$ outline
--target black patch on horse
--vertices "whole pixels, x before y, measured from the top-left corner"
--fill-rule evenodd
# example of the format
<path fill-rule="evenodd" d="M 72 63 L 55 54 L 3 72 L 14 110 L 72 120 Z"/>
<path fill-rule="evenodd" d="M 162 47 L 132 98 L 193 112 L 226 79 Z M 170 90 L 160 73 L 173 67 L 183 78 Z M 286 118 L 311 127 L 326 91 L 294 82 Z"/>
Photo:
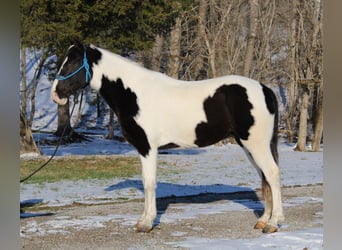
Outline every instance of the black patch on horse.
<path fill-rule="evenodd" d="M 170 149 L 177 148 L 180 146 L 174 143 L 169 143 L 158 147 L 158 149 Z"/>
<path fill-rule="evenodd" d="M 275 114 L 276 111 L 278 107 L 277 105 L 277 101 L 275 95 L 271 89 L 267 87 L 263 84 L 261 84 L 262 86 L 263 91 L 265 98 L 265 102 L 269 111 L 271 114 Z"/>
<path fill-rule="evenodd" d="M 237 84 L 233 84 L 231 85 L 224 85 L 217 89 L 215 93 L 212 97 L 209 97 L 204 101 L 203 106 L 206 116 L 208 122 L 202 122 L 198 124 L 195 130 L 196 136 L 195 144 L 201 147 L 211 145 L 232 135 L 236 138 L 237 142 L 241 145 L 240 139 L 247 140 L 249 135 L 249 129 L 254 123 L 254 119 L 251 113 L 253 106 L 248 100 L 248 96 L 245 88 Z"/>
<path fill-rule="evenodd" d="M 116 81 L 109 80 L 106 76 L 102 76 L 102 84 L 99 92 L 113 110 L 117 116 L 119 120 L 123 134 L 129 143 L 131 143 L 138 151 L 143 157 L 149 154 L 150 148 L 147 137 L 145 131 L 135 122 L 134 117 L 139 113 L 139 107 L 137 103 L 137 98 L 136 93 L 132 92 L 130 88 L 125 89 L 122 81 L 119 77 Z"/>
<path fill-rule="evenodd" d="M 88 62 L 90 66 L 91 75 L 93 75 L 92 68 L 94 64 L 98 64 L 102 57 L 102 53 L 98 50 L 96 48 L 86 47 L 86 51 Z"/>
<path fill-rule="evenodd" d="M 274 114 L 274 124 L 273 133 L 270 145 L 272 154 L 275 161 L 278 165 L 279 159 L 277 147 L 278 137 L 278 102 L 276 97 L 273 91 L 269 88 L 262 84 L 261 84 L 263 88 L 263 92 L 265 97 L 265 101 L 268 111 L 272 114 Z"/>

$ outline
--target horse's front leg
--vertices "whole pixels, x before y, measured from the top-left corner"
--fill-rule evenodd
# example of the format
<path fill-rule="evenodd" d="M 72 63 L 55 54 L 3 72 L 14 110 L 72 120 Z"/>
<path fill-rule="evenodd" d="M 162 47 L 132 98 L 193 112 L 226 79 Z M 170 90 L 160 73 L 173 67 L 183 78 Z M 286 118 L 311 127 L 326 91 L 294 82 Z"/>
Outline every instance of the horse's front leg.
<path fill-rule="evenodd" d="M 156 179 L 157 157 L 157 149 L 151 149 L 148 155 L 140 157 L 142 165 L 142 173 L 144 189 L 145 199 L 144 211 L 137 223 L 135 227 L 136 227 L 137 232 L 148 232 L 152 230 L 153 224 L 157 214 L 156 203 Z"/>

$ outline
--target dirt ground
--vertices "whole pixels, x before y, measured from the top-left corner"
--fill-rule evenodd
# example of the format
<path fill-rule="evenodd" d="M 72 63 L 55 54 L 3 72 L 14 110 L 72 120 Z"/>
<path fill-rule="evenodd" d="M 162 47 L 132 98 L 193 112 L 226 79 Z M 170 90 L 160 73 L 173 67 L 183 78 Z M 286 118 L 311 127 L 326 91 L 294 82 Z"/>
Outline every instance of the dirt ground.
<path fill-rule="evenodd" d="M 43 222 L 53 221 L 59 216 L 66 216 L 65 218 L 77 219 L 83 216 L 103 216 L 115 214 L 121 216 L 134 215 L 138 217 L 143 208 L 143 200 L 127 201 L 122 203 L 81 206 L 77 205 L 73 206 L 53 208 L 50 215 L 33 217 L 21 219 L 21 241 L 22 249 L 30 249 L 34 250 L 41 249 L 126 249 L 181 249 L 176 244 L 189 237 L 204 238 L 246 239 L 260 237 L 262 232 L 253 228 L 258 216 L 262 211 L 258 209 L 245 209 L 234 211 L 205 214 L 201 213 L 193 218 L 182 218 L 182 208 L 192 204 L 218 206 L 232 201 L 247 200 L 258 202 L 260 197 L 260 191 L 230 194 L 208 194 L 179 198 L 168 198 L 158 199 L 158 211 L 165 220 L 174 213 L 180 214 L 178 219 L 167 223 L 160 222 L 150 233 L 136 233 L 132 224 L 125 223 L 121 220 L 111 220 L 104 222 L 105 226 L 82 229 L 70 227 L 66 229 L 68 233 L 50 233 L 41 235 L 27 231 L 27 223 L 34 223 L 38 225 Z M 313 185 L 302 187 L 283 187 L 282 192 L 284 205 L 285 221 L 279 230 L 283 232 L 300 230 L 315 227 L 322 227 L 323 205 L 323 185 Z M 293 199 L 299 199 L 312 196 L 312 202 L 305 201 L 289 205 Z"/>

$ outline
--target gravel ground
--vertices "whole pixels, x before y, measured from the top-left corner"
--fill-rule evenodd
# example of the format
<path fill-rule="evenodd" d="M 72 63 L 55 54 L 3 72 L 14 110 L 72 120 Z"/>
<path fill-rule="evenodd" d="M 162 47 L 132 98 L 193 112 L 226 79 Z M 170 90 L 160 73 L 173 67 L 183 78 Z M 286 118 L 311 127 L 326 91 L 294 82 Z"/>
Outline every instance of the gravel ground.
<path fill-rule="evenodd" d="M 49 211 L 32 212 L 32 216 L 21 219 L 21 241 L 22 249 L 83 249 L 183 249 L 181 243 L 190 238 L 207 239 L 246 239 L 257 238 L 263 235 L 261 231 L 253 229 L 257 216 L 261 212 L 260 191 L 228 194 L 204 194 L 195 196 L 167 198 L 158 199 L 159 221 L 151 233 L 136 233 L 134 229 L 134 223 L 142 211 L 143 207 L 143 200 L 134 200 L 117 203 L 90 205 L 79 205 L 75 204 L 70 206 L 54 207 Z M 282 191 L 286 221 L 280 228 L 280 232 L 289 232 L 311 228 L 323 228 L 323 185 L 310 185 L 308 186 L 282 187 Z M 223 209 L 214 213 L 211 211 L 216 211 L 213 207 L 219 208 L 232 204 L 246 204 L 245 209 L 227 210 Z M 80 221 L 86 218 L 92 218 L 90 226 L 80 226 Z M 63 225 L 59 226 L 55 223 L 64 219 Z M 211 207 L 208 214 L 204 211 L 207 206 Z"/>

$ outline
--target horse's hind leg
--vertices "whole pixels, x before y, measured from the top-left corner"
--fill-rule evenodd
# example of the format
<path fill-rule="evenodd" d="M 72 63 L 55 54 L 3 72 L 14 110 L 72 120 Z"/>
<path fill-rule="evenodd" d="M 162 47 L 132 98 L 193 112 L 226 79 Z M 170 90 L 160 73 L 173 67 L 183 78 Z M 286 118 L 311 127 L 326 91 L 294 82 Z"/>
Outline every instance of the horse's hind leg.
<path fill-rule="evenodd" d="M 262 216 L 260 217 L 258 221 L 255 225 L 254 228 L 257 229 L 264 229 L 267 225 L 268 220 L 271 218 L 273 206 L 272 201 L 272 195 L 271 188 L 269 184 L 266 180 L 264 174 L 261 174 L 262 186 L 261 184 L 262 189 L 262 193 L 265 204 L 264 212 Z"/>
<path fill-rule="evenodd" d="M 261 178 L 262 183 L 261 185 L 262 191 L 262 195 L 265 203 L 264 205 L 264 209 L 263 214 L 258 220 L 254 227 L 256 229 L 263 229 L 266 227 L 267 223 L 270 218 L 272 214 L 272 207 L 273 209 L 272 200 L 272 195 L 270 186 L 268 182 L 266 181 L 265 176 L 261 170 L 259 168 L 255 162 L 254 159 L 249 151 L 245 148 L 244 149 L 244 150 L 249 159 L 255 167 L 258 173 Z"/>
<path fill-rule="evenodd" d="M 257 224 L 256 222 L 255 228 L 262 228 L 264 233 L 271 233 L 277 231 L 278 227 L 278 222 L 282 222 L 284 219 L 281 199 L 280 182 L 280 172 L 275 160 L 272 155 L 271 150 L 269 145 L 262 145 L 262 143 L 257 146 L 255 144 L 253 145 L 247 141 L 242 142 L 245 150 L 249 158 L 253 164 L 257 169 L 260 176 L 262 180 L 262 189 L 265 202 L 265 207 L 263 215 L 259 218 Z"/>

